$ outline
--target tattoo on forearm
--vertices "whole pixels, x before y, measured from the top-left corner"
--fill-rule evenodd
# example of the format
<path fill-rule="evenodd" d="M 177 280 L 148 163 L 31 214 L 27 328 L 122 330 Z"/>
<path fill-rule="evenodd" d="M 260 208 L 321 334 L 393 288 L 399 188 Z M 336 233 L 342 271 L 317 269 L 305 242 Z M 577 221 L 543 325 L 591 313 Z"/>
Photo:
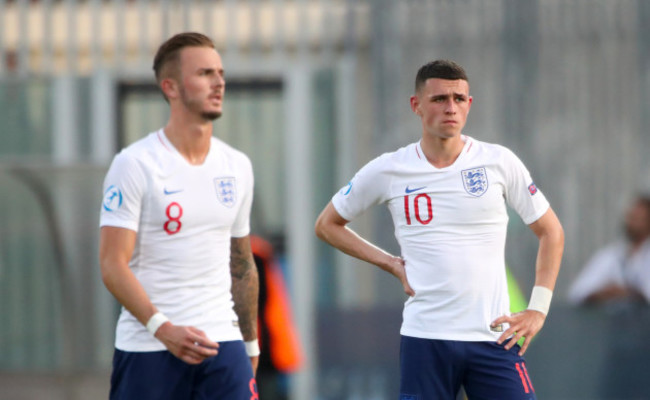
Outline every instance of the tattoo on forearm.
<path fill-rule="evenodd" d="M 245 341 L 248 341 L 257 338 L 257 321 L 259 286 L 259 281 L 258 274 L 251 251 L 249 237 L 244 238 L 235 238 L 231 239 L 231 257 L 230 264 L 232 280 L 232 294 L 234 302 L 234 309 L 239 319 L 239 326 Z"/>

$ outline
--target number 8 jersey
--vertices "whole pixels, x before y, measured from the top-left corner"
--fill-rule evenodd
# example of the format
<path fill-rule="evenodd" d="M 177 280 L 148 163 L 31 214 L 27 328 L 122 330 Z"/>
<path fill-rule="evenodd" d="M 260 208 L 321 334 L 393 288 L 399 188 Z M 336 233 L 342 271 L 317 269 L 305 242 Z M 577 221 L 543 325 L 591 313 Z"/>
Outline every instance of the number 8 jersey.
<path fill-rule="evenodd" d="M 130 267 L 155 306 L 175 324 L 194 326 L 203 330 L 212 341 L 242 340 L 231 296 L 230 255 L 231 237 L 242 237 L 249 234 L 249 218 L 253 194 L 253 176 L 251 164 L 247 156 L 215 138 L 211 138 L 210 149 L 203 165 L 190 165 L 159 130 L 126 148 L 114 158 L 104 181 L 104 196 L 99 225 L 125 228 L 137 232 L 137 241 L 130 263 Z M 116 348 L 126 351 L 150 351 L 165 350 L 164 345 L 152 336 L 141 323 L 126 310 L 122 309 L 116 332 Z"/>
<path fill-rule="evenodd" d="M 535 185 L 523 163 L 509 150 L 502 146 L 483 142 L 463 135 L 464 147 L 456 161 L 448 167 L 436 168 L 427 161 L 419 143 L 413 143 L 394 152 L 381 155 L 364 166 L 332 199 L 333 206 L 342 217 L 350 221 L 375 204 L 386 203 L 392 216 L 397 239 L 404 259 L 408 281 L 417 294 L 405 302 L 401 335 L 430 339 L 469 341 L 495 341 L 502 333 L 490 330 L 490 323 L 498 317 L 509 313 L 504 253 L 508 218 L 506 203 L 514 209 L 526 224 L 532 224 L 549 209 L 549 203 Z"/>

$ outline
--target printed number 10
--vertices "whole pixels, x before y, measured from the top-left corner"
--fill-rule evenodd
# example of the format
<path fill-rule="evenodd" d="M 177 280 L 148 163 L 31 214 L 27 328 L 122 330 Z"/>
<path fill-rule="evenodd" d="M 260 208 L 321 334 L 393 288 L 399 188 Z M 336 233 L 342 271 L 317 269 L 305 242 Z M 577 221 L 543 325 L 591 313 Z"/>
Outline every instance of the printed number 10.
<path fill-rule="evenodd" d="M 432 221 L 433 217 L 432 208 L 432 204 L 431 199 L 429 195 L 425 193 L 417 194 L 413 199 L 413 203 L 414 217 L 419 223 L 424 225 L 428 224 Z M 410 200 L 411 196 L 407 195 L 404 198 L 404 206 L 405 214 L 407 225 L 412 225 L 410 206 Z M 424 219 L 422 214 L 425 214 Z M 426 208 L 426 211 L 423 210 Z"/>

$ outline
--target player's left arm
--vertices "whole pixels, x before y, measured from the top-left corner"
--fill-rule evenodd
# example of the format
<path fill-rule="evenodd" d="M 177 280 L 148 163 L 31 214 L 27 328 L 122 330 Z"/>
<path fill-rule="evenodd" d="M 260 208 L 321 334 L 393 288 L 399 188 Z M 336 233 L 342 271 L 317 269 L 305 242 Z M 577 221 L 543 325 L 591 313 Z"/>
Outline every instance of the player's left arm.
<path fill-rule="evenodd" d="M 497 343 L 502 343 L 512 336 L 504 348 L 509 349 L 516 344 L 519 339 L 525 338 L 519 354 L 524 355 L 532 339 L 541 329 L 545 321 L 552 293 L 559 273 L 564 246 L 564 232 L 560 222 L 553 210 L 549 208 L 545 214 L 529 226 L 538 238 L 539 246 L 536 262 L 536 271 L 535 286 L 528 309 L 510 316 L 502 316 L 493 322 L 494 326 L 507 322 L 510 326 L 499 339 Z"/>
<path fill-rule="evenodd" d="M 257 341 L 257 324 L 259 289 L 259 279 L 257 270 L 252 253 L 249 235 L 238 238 L 235 237 L 231 238 L 231 252 L 230 265 L 232 281 L 232 293 L 234 304 L 234 308 L 239 320 L 239 326 L 245 342 L 250 342 Z M 249 354 L 254 372 L 256 372 L 259 359 L 258 355 L 251 355 Z"/>

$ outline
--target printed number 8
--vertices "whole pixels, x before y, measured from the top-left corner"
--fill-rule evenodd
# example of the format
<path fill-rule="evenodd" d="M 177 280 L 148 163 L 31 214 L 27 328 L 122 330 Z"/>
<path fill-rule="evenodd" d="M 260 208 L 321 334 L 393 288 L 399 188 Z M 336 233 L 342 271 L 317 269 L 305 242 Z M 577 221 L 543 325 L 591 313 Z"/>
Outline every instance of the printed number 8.
<path fill-rule="evenodd" d="M 164 230 L 170 235 L 177 233 L 180 231 L 182 224 L 180 220 L 183 214 L 183 210 L 181 206 L 176 202 L 172 202 L 166 209 L 166 215 L 169 219 L 165 222 L 164 226 Z M 177 216 L 173 216 L 172 213 L 176 215 Z"/>

